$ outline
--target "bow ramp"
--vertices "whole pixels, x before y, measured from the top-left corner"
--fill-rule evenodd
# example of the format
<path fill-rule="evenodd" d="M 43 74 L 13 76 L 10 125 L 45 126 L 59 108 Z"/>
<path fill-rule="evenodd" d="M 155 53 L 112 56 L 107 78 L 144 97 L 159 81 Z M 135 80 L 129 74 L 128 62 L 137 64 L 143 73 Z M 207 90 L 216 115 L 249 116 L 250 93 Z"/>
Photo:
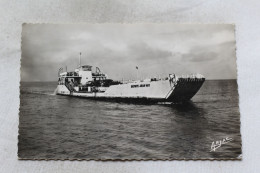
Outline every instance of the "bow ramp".
<path fill-rule="evenodd" d="M 200 77 L 196 77 L 192 78 L 188 77 L 179 77 L 172 88 L 171 92 L 167 95 L 166 100 L 172 102 L 184 102 L 189 100 L 198 92 L 205 80 L 206 79 L 202 76 Z"/>

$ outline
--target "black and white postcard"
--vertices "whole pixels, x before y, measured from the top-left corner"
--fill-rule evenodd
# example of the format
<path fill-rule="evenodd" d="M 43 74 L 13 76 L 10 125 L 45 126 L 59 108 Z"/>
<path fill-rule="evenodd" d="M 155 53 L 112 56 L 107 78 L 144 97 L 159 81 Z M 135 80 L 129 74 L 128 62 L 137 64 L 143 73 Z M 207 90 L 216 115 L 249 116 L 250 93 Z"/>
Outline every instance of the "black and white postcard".
<path fill-rule="evenodd" d="M 22 29 L 22 47 L 21 70 L 18 155 L 19 159 L 92 160 L 183 160 L 205 159 L 224 160 L 240 160 L 242 156 L 240 126 L 239 99 L 237 81 L 235 27 L 231 24 L 120 24 L 24 24 Z"/>

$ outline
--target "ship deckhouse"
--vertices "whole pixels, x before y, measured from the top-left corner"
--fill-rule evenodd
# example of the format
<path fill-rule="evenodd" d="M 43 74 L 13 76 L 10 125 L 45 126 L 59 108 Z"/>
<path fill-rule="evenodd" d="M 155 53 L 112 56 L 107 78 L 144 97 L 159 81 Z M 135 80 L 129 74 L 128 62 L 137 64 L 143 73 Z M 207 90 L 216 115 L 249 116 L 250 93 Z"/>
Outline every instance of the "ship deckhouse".
<path fill-rule="evenodd" d="M 88 82 L 93 80 L 92 75 L 92 66 L 88 65 L 84 65 L 82 66 L 81 66 L 77 69 L 74 71 L 79 75 L 77 76 L 81 77 L 81 82 L 79 82 L 83 85 L 86 85 L 87 83 Z"/>

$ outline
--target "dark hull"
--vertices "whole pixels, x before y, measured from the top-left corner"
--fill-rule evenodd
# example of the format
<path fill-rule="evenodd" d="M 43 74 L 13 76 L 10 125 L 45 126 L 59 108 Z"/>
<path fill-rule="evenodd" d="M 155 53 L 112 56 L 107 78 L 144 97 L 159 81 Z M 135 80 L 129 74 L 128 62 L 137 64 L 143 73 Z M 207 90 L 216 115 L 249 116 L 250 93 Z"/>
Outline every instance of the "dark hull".
<path fill-rule="evenodd" d="M 56 94 L 59 95 L 71 97 L 77 97 L 77 98 L 93 100 L 102 101 L 116 102 L 121 103 L 119 102 L 126 103 L 131 103 L 136 104 L 134 103 L 145 104 L 156 104 L 160 102 L 167 102 L 167 99 L 159 99 L 143 98 L 125 98 L 113 97 L 115 98 L 109 97 L 88 97 L 80 96 L 70 95 Z"/>
<path fill-rule="evenodd" d="M 197 79 L 184 78 L 180 78 L 177 82 L 173 91 L 169 97 L 168 96 L 167 101 L 174 102 L 184 102 L 188 101 L 198 92 L 205 80 L 205 78 Z"/>

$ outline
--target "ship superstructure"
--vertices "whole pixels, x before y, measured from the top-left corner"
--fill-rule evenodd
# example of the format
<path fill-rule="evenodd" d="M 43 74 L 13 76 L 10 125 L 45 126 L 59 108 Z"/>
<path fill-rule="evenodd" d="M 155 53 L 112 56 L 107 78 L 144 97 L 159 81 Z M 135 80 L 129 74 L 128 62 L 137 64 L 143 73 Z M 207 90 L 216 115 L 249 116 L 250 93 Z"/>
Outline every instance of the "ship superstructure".
<path fill-rule="evenodd" d="M 56 91 L 58 95 L 64 95 L 80 97 L 96 99 L 105 100 L 128 101 L 137 101 L 160 102 L 182 102 L 189 101 L 198 91 L 201 87 L 205 80 L 205 78 L 200 74 L 195 74 L 183 76 L 176 76 L 175 74 L 171 74 L 163 78 L 150 78 L 142 80 L 130 81 L 126 82 L 120 81 L 116 81 L 109 79 L 107 75 L 101 72 L 101 71 L 97 66 L 95 72 L 92 71 L 92 66 L 88 65 L 80 65 L 75 71 L 69 72 L 61 72 L 62 68 L 59 71 L 59 76 L 58 85 Z"/>

